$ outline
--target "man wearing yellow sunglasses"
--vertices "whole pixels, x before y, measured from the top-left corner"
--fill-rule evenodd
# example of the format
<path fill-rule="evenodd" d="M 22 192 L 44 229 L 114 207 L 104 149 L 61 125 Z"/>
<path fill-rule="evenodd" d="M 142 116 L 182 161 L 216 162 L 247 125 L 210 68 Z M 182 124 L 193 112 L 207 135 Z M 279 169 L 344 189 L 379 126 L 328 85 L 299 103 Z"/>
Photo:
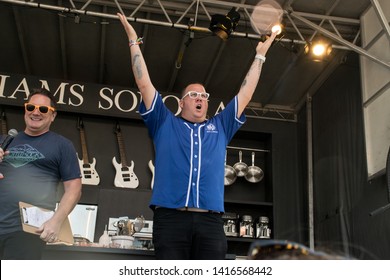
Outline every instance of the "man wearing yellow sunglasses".
<path fill-rule="evenodd" d="M 52 94 L 44 89 L 32 90 L 24 107 L 25 130 L 18 133 L 5 152 L 0 147 L 0 171 L 2 175 L 0 179 L 0 259 L 40 259 L 42 251 L 46 242 L 52 243 L 57 241 L 61 226 L 81 197 L 81 175 L 75 148 L 69 139 L 49 130 L 57 115 L 55 108 L 56 103 Z M 58 208 L 52 217 L 35 230 L 37 235 L 23 232 L 18 203 L 22 201 L 43 208 L 55 210 L 57 199 L 56 195 L 58 183 L 63 181 L 64 191 Z"/>

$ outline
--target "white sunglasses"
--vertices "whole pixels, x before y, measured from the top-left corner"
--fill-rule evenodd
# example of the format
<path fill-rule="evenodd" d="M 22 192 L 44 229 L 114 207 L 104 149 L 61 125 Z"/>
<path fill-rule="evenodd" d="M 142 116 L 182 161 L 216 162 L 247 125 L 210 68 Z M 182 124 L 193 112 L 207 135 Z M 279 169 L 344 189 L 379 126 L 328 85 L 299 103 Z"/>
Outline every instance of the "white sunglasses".
<path fill-rule="evenodd" d="M 181 98 L 182 100 L 187 96 L 188 96 L 192 99 L 200 98 L 200 99 L 204 100 L 208 100 L 208 99 L 210 95 L 209 93 L 203 92 L 190 91 L 188 92 Z"/>

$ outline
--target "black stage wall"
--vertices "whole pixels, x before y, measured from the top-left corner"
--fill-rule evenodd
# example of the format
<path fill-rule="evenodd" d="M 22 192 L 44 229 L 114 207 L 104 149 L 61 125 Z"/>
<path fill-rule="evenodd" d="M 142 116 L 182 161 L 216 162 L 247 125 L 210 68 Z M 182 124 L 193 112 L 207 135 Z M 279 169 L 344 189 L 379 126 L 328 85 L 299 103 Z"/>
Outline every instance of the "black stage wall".
<path fill-rule="evenodd" d="M 373 211 L 389 203 L 385 175 L 378 177 L 372 181 L 368 181 L 364 136 L 364 128 L 362 107 L 360 74 L 358 56 L 351 52 L 345 61 L 328 79 L 314 96 L 312 105 L 313 127 L 314 205 L 315 243 L 317 248 L 324 247 L 350 254 L 360 259 L 390 259 L 390 240 L 388 236 L 390 232 L 390 209 L 374 216 L 368 215 Z M 300 114 L 300 122 L 305 120 L 305 109 Z M 387 125 L 383 123 L 377 125 Z"/>

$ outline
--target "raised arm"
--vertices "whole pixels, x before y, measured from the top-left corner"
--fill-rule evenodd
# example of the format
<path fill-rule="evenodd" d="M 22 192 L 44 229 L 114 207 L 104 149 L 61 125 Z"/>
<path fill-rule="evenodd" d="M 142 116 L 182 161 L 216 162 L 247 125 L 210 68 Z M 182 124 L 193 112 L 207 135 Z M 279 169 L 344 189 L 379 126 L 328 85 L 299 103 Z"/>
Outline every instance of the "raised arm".
<path fill-rule="evenodd" d="M 78 202 L 81 197 L 82 184 L 80 178 L 69 180 L 63 182 L 64 186 L 64 193 L 62 197 L 58 208 L 52 218 L 45 222 L 36 232 L 40 233 L 41 239 L 47 242 L 54 242 L 58 239 L 61 228 L 61 226 L 64 221 L 72 211 Z"/>
<path fill-rule="evenodd" d="M 138 37 L 134 29 L 129 23 L 124 15 L 117 13 L 118 16 L 126 32 L 129 41 L 129 45 L 131 58 L 131 62 L 132 68 L 137 86 L 141 93 L 143 101 L 148 110 L 151 106 L 155 93 L 155 89 L 150 79 L 146 64 L 143 57 L 142 53 L 138 44 L 130 44 L 130 42 L 136 42 Z"/>
<path fill-rule="evenodd" d="M 256 55 L 254 60 L 241 86 L 239 93 L 237 94 L 238 98 L 238 117 L 240 117 L 246 106 L 247 106 L 251 99 L 259 81 L 260 76 L 263 64 L 265 60 L 265 56 L 271 44 L 275 38 L 277 34 L 273 33 L 264 43 L 260 41 L 256 48 Z"/>

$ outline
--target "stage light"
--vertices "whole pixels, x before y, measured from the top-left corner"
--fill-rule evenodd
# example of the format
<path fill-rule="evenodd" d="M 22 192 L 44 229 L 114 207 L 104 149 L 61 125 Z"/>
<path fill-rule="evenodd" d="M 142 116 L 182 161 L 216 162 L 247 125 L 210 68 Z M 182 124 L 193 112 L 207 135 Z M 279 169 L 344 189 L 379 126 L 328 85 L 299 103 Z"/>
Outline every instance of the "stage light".
<path fill-rule="evenodd" d="M 330 55 L 331 51 L 332 51 L 332 47 L 331 43 L 326 40 L 322 38 L 319 39 L 315 41 L 311 42 L 310 42 L 305 45 L 305 53 L 309 55 L 313 60 L 318 62 L 323 60 Z"/>
<path fill-rule="evenodd" d="M 272 33 L 276 32 L 276 35 L 278 35 L 282 32 L 282 28 L 283 28 L 282 24 L 278 23 L 279 24 L 275 24 L 272 28 L 271 31 Z"/>
<path fill-rule="evenodd" d="M 239 18 L 240 20 L 240 14 L 234 10 L 236 8 L 232 8 L 227 15 L 223 15 L 217 14 L 212 16 L 212 17 L 209 29 L 216 35 L 222 39 L 227 40 L 229 36 L 235 29 L 238 24 Z"/>

